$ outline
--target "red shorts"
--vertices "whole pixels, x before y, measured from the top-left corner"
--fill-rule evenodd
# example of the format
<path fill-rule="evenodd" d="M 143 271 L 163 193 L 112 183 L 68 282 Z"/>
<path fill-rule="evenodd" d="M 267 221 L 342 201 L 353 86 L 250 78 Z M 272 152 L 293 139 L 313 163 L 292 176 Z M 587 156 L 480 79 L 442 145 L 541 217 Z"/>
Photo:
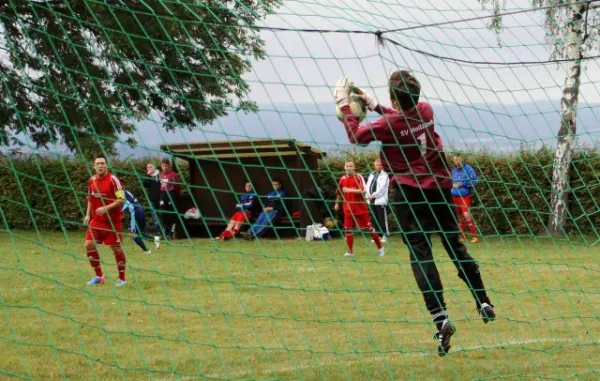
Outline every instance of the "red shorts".
<path fill-rule="evenodd" d="M 249 212 L 236 211 L 233 215 L 230 220 L 236 222 L 244 223 L 249 221 L 251 217 L 251 213 Z"/>
<path fill-rule="evenodd" d="M 458 196 L 453 196 L 454 204 L 455 204 L 456 212 L 460 214 L 467 212 L 468 212 L 468 210 L 471 206 L 471 197 L 472 196 L 468 195 L 467 196 L 457 197 Z"/>
<path fill-rule="evenodd" d="M 120 246 L 122 241 L 122 226 L 121 222 L 114 222 L 114 228 L 110 224 L 91 221 L 85 237 L 85 241 L 94 241 L 98 244 L 103 244 L 109 246 Z"/>
<path fill-rule="evenodd" d="M 354 215 L 350 214 L 344 214 L 344 229 L 349 230 L 353 229 L 356 224 L 360 230 L 373 230 L 369 214 Z"/>

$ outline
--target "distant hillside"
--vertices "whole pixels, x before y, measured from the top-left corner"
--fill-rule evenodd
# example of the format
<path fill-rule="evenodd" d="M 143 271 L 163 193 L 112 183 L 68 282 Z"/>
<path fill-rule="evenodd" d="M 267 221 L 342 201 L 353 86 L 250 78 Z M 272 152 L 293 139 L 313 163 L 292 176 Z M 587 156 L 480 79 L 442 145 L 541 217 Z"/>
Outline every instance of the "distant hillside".
<path fill-rule="evenodd" d="M 195 142 L 211 140 L 233 140 L 253 138 L 272 138 L 291 137 L 326 150 L 337 150 L 350 148 L 344 129 L 334 114 L 332 103 L 314 104 L 282 104 L 263 106 L 258 114 L 233 113 L 226 117 L 218 119 L 214 124 L 203 126 L 194 131 L 179 131 L 167 133 L 156 123 L 148 121 L 138 124 L 137 140 L 139 144 L 134 150 L 124 145 L 119 146 L 120 156 L 124 158 L 132 156 L 141 157 L 160 154 L 159 147 L 161 143 L 186 142 Z M 434 105 L 436 129 L 444 140 L 445 147 L 460 149 L 485 149 L 497 152 L 508 152 L 516 150 L 524 143 L 538 146 L 543 145 L 554 146 L 559 126 L 559 102 L 542 102 L 504 105 L 500 104 L 446 105 Z M 596 144 L 600 139 L 600 104 L 584 105 L 579 106 L 577 134 L 579 144 Z M 370 144 L 370 148 L 377 149 L 377 144 Z M 372 114 L 370 119 L 376 118 L 377 114 Z"/>
<path fill-rule="evenodd" d="M 124 149 L 122 155 L 144 156 L 157 149 L 161 143 L 236 139 L 291 137 L 324 149 L 344 149 L 350 147 L 344 129 L 335 116 L 331 104 L 278 104 L 274 106 L 263 106 L 259 114 L 232 114 L 196 131 L 181 131 L 173 133 L 162 132 L 156 123 L 148 122 L 141 123 L 138 127 L 140 147 L 134 150 Z M 436 129 L 443 138 L 446 146 L 474 149 L 484 148 L 494 151 L 511 151 L 519 148 L 522 143 L 554 145 L 559 127 L 559 103 L 543 102 L 507 105 L 495 104 L 475 104 L 470 106 L 452 105 L 435 105 Z M 578 143 L 592 144 L 600 140 L 600 105 L 582 105 L 578 115 Z"/>

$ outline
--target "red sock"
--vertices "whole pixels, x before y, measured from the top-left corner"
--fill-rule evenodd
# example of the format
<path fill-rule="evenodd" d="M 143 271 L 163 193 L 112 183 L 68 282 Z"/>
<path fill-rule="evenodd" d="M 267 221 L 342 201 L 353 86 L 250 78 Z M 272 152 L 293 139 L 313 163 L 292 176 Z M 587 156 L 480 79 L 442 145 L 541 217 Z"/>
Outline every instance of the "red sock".
<path fill-rule="evenodd" d="M 374 232 L 376 231 L 374 229 L 372 232 L 372 237 L 378 249 L 381 249 L 382 247 L 381 239 L 380 238 L 378 234 L 378 233 Z"/>
<path fill-rule="evenodd" d="M 473 221 L 470 217 L 466 219 L 467 224 L 472 235 L 476 235 L 476 231 L 475 226 Z"/>
<path fill-rule="evenodd" d="M 119 279 L 123 281 L 125 281 L 126 260 L 125 254 L 121 248 L 119 248 L 117 252 L 115 254 L 115 259 L 117 264 L 117 268 L 119 273 Z"/>
<path fill-rule="evenodd" d="M 89 260 L 91 267 L 94 269 L 96 276 L 101 277 L 103 276 L 99 254 L 97 250 L 93 249 L 94 250 L 88 250 L 87 252 L 87 256 Z"/>
<path fill-rule="evenodd" d="M 234 236 L 238 234 L 239 233 L 239 229 L 233 229 L 232 231 L 232 235 Z"/>
<path fill-rule="evenodd" d="M 459 221 L 460 230 L 464 235 L 465 231 L 465 225 L 464 220 L 462 217 Z"/>
<path fill-rule="evenodd" d="M 353 242 L 354 240 L 353 233 L 346 233 L 345 239 L 349 249 L 349 253 L 352 253 L 353 251 Z"/>

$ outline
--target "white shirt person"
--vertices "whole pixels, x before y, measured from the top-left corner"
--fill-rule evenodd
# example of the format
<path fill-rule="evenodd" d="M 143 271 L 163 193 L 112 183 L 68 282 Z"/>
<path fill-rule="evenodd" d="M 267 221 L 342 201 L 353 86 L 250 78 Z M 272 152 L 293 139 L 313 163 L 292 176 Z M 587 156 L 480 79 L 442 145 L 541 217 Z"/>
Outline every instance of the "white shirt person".
<path fill-rule="evenodd" d="M 373 164 L 375 171 L 370 174 L 367 181 L 366 190 L 366 195 L 367 201 L 370 205 L 376 223 L 374 224 L 376 231 L 380 234 L 382 242 L 386 242 L 386 236 L 389 235 L 389 229 L 387 219 L 387 210 L 390 180 L 389 182 L 389 176 L 383 169 L 381 161 L 382 160 L 376 159 Z"/>

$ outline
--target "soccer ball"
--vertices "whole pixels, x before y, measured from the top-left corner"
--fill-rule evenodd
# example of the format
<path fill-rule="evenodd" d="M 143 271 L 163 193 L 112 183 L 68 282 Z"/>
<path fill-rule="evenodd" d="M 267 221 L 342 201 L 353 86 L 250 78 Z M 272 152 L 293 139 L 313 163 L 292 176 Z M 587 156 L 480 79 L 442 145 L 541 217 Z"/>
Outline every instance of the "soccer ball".
<path fill-rule="evenodd" d="M 366 119 L 367 114 L 367 110 L 366 105 L 363 104 L 355 93 L 350 93 L 350 102 L 349 104 L 352 115 L 358 118 L 358 122 L 361 123 Z M 340 121 L 343 121 L 344 115 L 340 108 L 336 104 L 336 115 Z"/>
<path fill-rule="evenodd" d="M 327 229 L 330 229 L 335 228 L 336 224 L 337 226 L 337 221 L 336 221 L 329 217 L 328 217 L 324 219 L 323 224 Z"/>

